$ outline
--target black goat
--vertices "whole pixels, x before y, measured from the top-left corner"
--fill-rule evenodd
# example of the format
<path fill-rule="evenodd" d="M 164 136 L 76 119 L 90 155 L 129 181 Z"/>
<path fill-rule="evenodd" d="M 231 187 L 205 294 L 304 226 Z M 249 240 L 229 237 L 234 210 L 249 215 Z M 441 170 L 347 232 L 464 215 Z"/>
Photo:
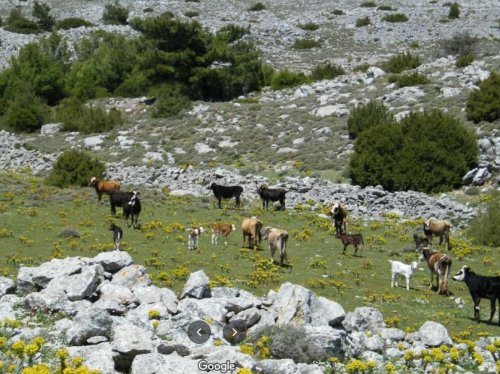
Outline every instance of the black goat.
<path fill-rule="evenodd" d="M 275 202 L 279 200 L 280 204 L 279 210 L 285 211 L 285 197 L 286 191 L 283 189 L 271 189 L 261 186 L 256 190 L 260 196 L 262 200 L 263 205 L 263 209 L 268 209 L 269 201 Z"/>
<path fill-rule="evenodd" d="M 358 246 L 362 249 L 362 245 L 364 244 L 363 238 L 361 234 L 348 234 L 337 232 L 335 235 L 335 237 L 339 238 L 344 246 L 343 250 L 343 254 L 345 254 L 347 246 L 351 244 L 355 247 L 355 251 L 354 255 L 357 256 Z"/>
<path fill-rule="evenodd" d="M 456 281 L 464 281 L 468 288 L 474 303 L 474 319 L 478 322 L 480 322 L 480 310 L 479 306 L 481 298 L 486 298 L 490 300 L 490 315 L 488 323 L 491 323 L 496 310 L 496 303 L 500 301 L 500 277 L 489 277 L 476 274 L 467 266 L 463 266 L 452 278 Z M 499 316 L 498 325 L 500 325 L 500 314 Z"/>
<path fill-rule="evenodd" d="M 131 220 L 131 224 L 133 228 L 139 228 L 138 222 L 138 218 L 141 211 L 141 203 L 139 199 L 139 192 L 133 191 L 133 195 L 127 203 L 123 205 L 123 213 L 127 227 L 129 227 L 128 222 L 130 216 Z"/>
<path fill-rule="evenodd" d="M 128 203 L 132 197 L 134 193 L 132 192 L 127 192 L 116 190 L 109 192 L 109 194 L 111 210 L 111 215 L 116 215 L 116 207 L 122 207 Z"/>
<path fill-rule="evenodd" d="M 214 194 L 218 201 L 218 208 L 222 208 L 221 203 L 222 198 L 226 199 L 230 198 L 235 197 L 235 207 L 240 207 L 241 203 L 240 197 L 244 189 L 240 186 L 226 186 L 218 185 L 215 183 L 213 183 L 207 188 L 212 190 Z"/>

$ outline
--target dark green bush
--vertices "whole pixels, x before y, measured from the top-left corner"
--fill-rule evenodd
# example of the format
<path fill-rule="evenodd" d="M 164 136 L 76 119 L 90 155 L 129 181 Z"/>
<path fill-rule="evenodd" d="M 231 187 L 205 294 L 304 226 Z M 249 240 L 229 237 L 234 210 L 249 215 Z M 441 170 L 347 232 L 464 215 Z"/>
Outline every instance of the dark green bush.
<path fill-rule="evenodd" d="M 457 68 L 462 68 L 467 66 L 471 64 L 474 60 L 474 56 L 470 54 L 466 54 L 458 57 L 455 64 Z"/>
<path fill-rule="evenodd" d="M 371 1 L 366 1 L 362 3 L 361 2 L 360 7 L 375 7 L 377 6 L 375 2 Z"/>
<path fill-rule="evenodd" d="M 360 133 L 355 143 L 354 152 L 350 159 L 349 168 L 353 183 L 364 186 L 381 184 L 388 191 L 405 190 L 412 190 L 430 193 L 440 192 L 456 188 L 461 185 L 463 175 L 477 164 L 478 148 L 474 134 L 466 129 L 460 121 L 438 110 L 420 113 L 412 113 L 402 119 L 400 123 L 383 123 L 369 128 Z"/>
<path fill-rule="evenodd" d="M 297 49 L 307 49 L 316 48 L 321 46 L 321 44 L 319 41 L 310 39 L 296 39 L 293 45 L 292 44 L 292 48 Z"/>
<path fill-rule="evenodd" d="M 12 58 L 11 63 L 9 68 L 0 73 L 0 115 L 3 107 L 7 106 L 7 102 L 14 99 L 23 92 L 29 92 L 34 94 L 50 105 L 55 105 L 65 96 L 64 83 L 65 61 L 64 50 L 64 46 L 60 44 L 60 37 L 54 34 L 38 43 L 29 43 L 22 47 L 18 55 Z"/>
<path fill-rule="evenodd" d="M 42 4 L 35 1 L 33 7 L 32 16 L 38 19 L 37 23 L 42 31 L 51 31 L 55 23 L 55 19 L 50 14 L 50 7 L 46 4 Z"/>
<path fill-rule="evenodd" d="M 319 25 L 315 23 L 311 22 L 309 22 L 304 24 L 300 24 L 297 26 L 303 30 L 308 31 L 314 31 L 319 29 Z"/>
<path fill-rule="evenodd" d="M 409 51 L 392 57 L 381 65 L 382 69 L 387 72 L 394 73 L 400 73 L 406 70 L 413 69 L 421 65 L 421 58 L 417 55 L 412 55 Z"/>
<path fill-rule="evenodd" d="M 115 95 L 123 97 L 136 97 L 143 96 L 148 90 L 151 85 L 151 83 L 146 77 L 143 72 L 133 72 L 128 74 L 122 83 L 118 86 L 114 92 Z"/>
<path fill-rule="evenodd" d="M 46 184 L 62 188 L 66 188 L 74 185 L 83 187 L 88 186 L 89 181 L 93 176 L 100 177 L 104 174 L 105 166 L 102 162 L 94 158 L 88 153 L 73 149 L 61 154 L 55 162 L 49 175 L 45 181 Z"/>
<path fill-rule="evenodd" d="M 500 193 L 495 192 L 490 195 L 491 199 L 487 202 L 483 208 L 479 210 L 479 214 L 470 221 L 469 233 L 474 239 L 476 243 L 487 246 L 496 247 L 500 247 L 500 231 L 498 228 L 500 225 Z"/>
<path fill-rule="evenodd" d="M 477 123 L 481 121 L 485 121 L 492 122 L 500 119 L 500 75 L 493 71 L 488 79 L 479 82 L 479 90 L 472 91 L 469 95 L 466 102 L 466 111 L 467 119 L 471 120 Z"/>
<path fill-rule="evenodd" d="M 75 98 L 63 100 L 56 110 L 56 117 L 58 121 L 63 123 L 63 131 L 78 131 L 83 134 L 98 133 L 106 132 L 123 123 L 123 119 L 119 110 L 113 108 L 108 112 L 100 106 L 90 106 L 84 104 Z"/>
<path fill-rule="evenodd" d="M 23 94 L 20 93 L 10 104 L 2 120 L 2 123 L 4 127 L 14 132 L 23 132 L 30 133 L 39 131 L 43 124 L 48 108 L 40 99 L 32 94 L 27 93 Z"/>
<path fill-rule="evenodd" d="M 422 85 L 430 83 L 430 81 L 426 75 L 416 72 L 409 74 L 394 74 L 389 76 L 388 81 L 391 83 L 395 83 L 400 88 L 408 86 Z"/>
<path fill-rule="evenodd" d="M 118 0 L 115 0 L 114 4 L 109 4 L 105 5 L 105 9 L 103 13 L 102 19 L 105 24 L 122 25 L 127 24 L 127 20 L 129 12 L 129 10 L 119 4 Z"/>
<path fill-rule="evenodd" d="M 471 36 L 467 31 L 462 33 L 458 33 L 453 35 L 451 39 L 444 40 L 440 42 L 441 47 L 444 53 L 447 54 L 462 56 L 467 55 L 475 55 L 475 50 L 478 42 L 478 38 Z"/>
<path fill-rule="evenodd" d="M 274 90 L 278 90 L 286 88 L 293 87 L 309 82 L 309 78 L 303 73 L 299 72 L 293 72 L 287 69 L 285 69 L 273 74 L 271 81 L 271 88 Z"/>
<path fill-rule="evenodd" d="M 211 35 L 197 21 L 187 22 L 182 22 L 167 15 L 146 19 L 133 19 L 130 25 L 143 33 L 143 38 L 139 41 L 143 44 L 154 46 L 158 49 L 141 55 L 141 65 L 146 67 L 145 72 L 148 79 L 158 85 L 166 83 L 171 84 L 179 84 L 183 86 L 183 92 L 192 99 L 217 100 L 227 100 L 257 90 L 262 86 L 265 76 L 259 52 L 252 43 L 241 41 L 229 44 L 224 38 Z"/>
<path fill-rule="evenodd" d="M 356 24 L 355 22 L 356 27 L 363 27 L 367 26 L 371 24 L 370 18 L 367 16 L 362 18 L 356 19 Z"/>
<path fill-rule="evenodd" d="M 341 10 L 339 9 L 335 9 L 331 12 L 335 15 L 342 15 L 345 13 Z"/>
<path fill-rule="evenodd" d="M 192 102 L 187 96 L 182 93 L 180 88 L 168 85 L 164 85 L 156 90 L 154 93 L 157 98 L 154 108 L 153 115 L 154 118 L 165 118 L 174 116 L 182 112 L 182 111 L 190 109 L 192 106 Z"/>
<path fill-rule="evenodd" d="M 371 127 L 381 124 L 390 123 L 394 121 L 394 117 L 387 107 L 380 102 L 370 101 L 365 105 L 361 105 L 351 110 L 347 122 L 348 132 L 351 139 L 357 138 L 361 132 L 366 130 Z"/>
<path fill-rule="evenodd" d="M 311 79 L 314 81 L 325 79 L 333 79 L 338 76 L 345 74 L 344 69 L 340 66 L 333 64 L 329 62 L 324 62 L 319 64 L 314 67 L 311 73 Z"/>
<path fill-rule="evenodd" d="M 71 18 L 67 18 L 57 21 L 55 25 L 55 29 L 58 30 L 68 30 L 73 28 L 86 27 L 90 27 L 94 25 L 90 22 L 84 19 L 75 17 L 69 17 Z"/>
<path fill-rule="evenodd" d="M 459 4 L 455 2 L 454 3 L 450 5 L 448 16 L 449 19 L 458 19 L 460 14 Z"/>
<path fill-rule="evenodd" d="M 266 9 L 266 6 L 262 3 L 258 2 L 250 6 L 248 10 L 251 11 L 261 11 Z"/>
<path fill-rule="evenodd" d="M 378 7 L 377 10 L 388 11 L 389 11 L 393 10 L 391 6 L 386 5 L 382 5 Z"/>
<path fill-rule="evenodd" d="M 217 37 L 221 38 L 227 42 L 228 43 L 232 43 L 240 39 L 245 35 L 251 32 L 249 27 L 244 27 L 233 24 L 229 24 L 224 26 L 216 33 Z"/>
<path fill-rule="evenodd" d="M 298 327 L 291 325 L 286 325 L 282 326 L 274 326 L 264 327 L 257 332 L 251 341 L 256 342 L 264 336 L 269 337 L 268 345 L 272 359 L 291 359 L 297 363 L 309 363 L 322 361 L 326 361 L 331 355 L 324 348 L 317 345 L 311 340 L 305 332 L 303 327 Z"/>
<path fill-rule="evenodd" d="M 199 12 L 197 11 L 186 11 L 184 14 L 186 17 L 191 18 L 199 16 Z"/>
<path fill-rule="evenodd" d="M 5 25 L 5 29 L 11 32 L 25 34 L 35 34 L 41 32 L 39 25 L 35 22 L 27 18 L 22 15 L 20 9 L 12 9 L 7 17 Z"/>
<path fill-rule="evenodd" d="M 406 22 L 409 20 L 407 16 L 405 14 L 401 13 L 396 13 L 392 14 L 389 14 L 383 17 L 382 20 L 388 22 L 394 23 L 401 22 Z"/>
<path fill-rule="evenodd" d="M 149 13 L 154 12 L 154 9 L 150 7 L 146 7 L 148 8 L 144 8 L 143 11 L 145 13 Z"/>

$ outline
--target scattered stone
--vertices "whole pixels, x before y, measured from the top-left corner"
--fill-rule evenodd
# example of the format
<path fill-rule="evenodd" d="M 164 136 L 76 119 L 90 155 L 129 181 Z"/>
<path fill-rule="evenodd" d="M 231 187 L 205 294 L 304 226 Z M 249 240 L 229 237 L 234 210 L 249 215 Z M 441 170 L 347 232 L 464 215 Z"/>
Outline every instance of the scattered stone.
<path fill-rule="evenodd" d="M 209 278 L 202 269 L 198 271 L 191 274 L 185 286 L 181 295 L 181 299 L 188 297 L 193 297 L 199 299 L 209 296 L 210 292 L 209 286 Z"/>

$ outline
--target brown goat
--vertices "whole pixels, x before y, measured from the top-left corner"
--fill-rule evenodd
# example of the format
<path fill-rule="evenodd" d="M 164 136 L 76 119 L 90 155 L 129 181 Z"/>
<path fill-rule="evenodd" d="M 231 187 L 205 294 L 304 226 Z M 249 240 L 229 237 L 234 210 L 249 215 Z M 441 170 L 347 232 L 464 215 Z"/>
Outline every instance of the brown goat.
<path fill-rule="evenodd" d="M 108 181 L 102 180 L 97 180 L 97 178 L 96 177 L 92 177 L 89 182 L 89 186 L 94 186 L 95 189 L 98 197 L 98 203 L 102 203 L 102 197 L 103 193 L 107 193 L 109 196 L 109 193 L 115 190 L 120 190 L 121 186 L 120 182 L 109 180 Z"/>
<path fill-rule="evenodd" d="M 357 255 L 358 247 L 360 247 L 362 251 L 362 246 L 364 243 L 363 238 L 361 234 L 348 234 L 336 232 L 335 237 L 339 238 L 344 246 L 343 249 L 343 254 L 345 254 L 347 246 L 350 244 L 354 245 L 355 251 L 354 255 L 356 256 Z"/>
<path fill-rule="evenodd" d="M 227 244 L 227 238 L 232 231 L 235 231 L 235 225 L 233 224 L 216 223 L 212 225 L 212 244 L 218 245 L 217 244 L 218 238 L 220 235 L 224 236 L 225 244 L 226 246 Z"/>
<path fill-rule="evenodd" d="M 451 294 L 448 288 L 448 278 L 450 274 L 452 262 L 451 257 L 447 254 L 441 252 L 437 250 L 432 250 L 426 247 L 420 247 L 420 259 L 421 261 L 425 259 L 427 262 L 430 273 L 430 284 L 429 289 L 434 289 L 433 282 L 434 275 L 438 276 L 437 277 L 438 283 L 437 287 L 438 289 L 438 294 L 442 294 L 449 295 Z"/>
<path fill-rule="evenodd" d="M 261 235 L 261 230 L 263 225 L 261 221 L 257 217 L 253 216 L 253 217 L 244 219 L 241 226 L 242 230 L 243 240 L 243 246 L 245 246 L 246 237 L 248 237 L 248 247 L 257 247 L 257 242 L 260 244 L 262 238 Z"/>

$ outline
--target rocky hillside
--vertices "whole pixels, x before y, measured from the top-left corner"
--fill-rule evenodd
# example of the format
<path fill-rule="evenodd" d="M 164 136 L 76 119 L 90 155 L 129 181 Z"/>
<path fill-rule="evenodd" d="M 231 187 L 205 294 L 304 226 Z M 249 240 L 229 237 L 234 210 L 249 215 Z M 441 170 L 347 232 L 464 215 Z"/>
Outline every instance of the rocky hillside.
<path fill-rule="evenodd" d="M 6 150 L 15 148 L 0 159 L 3 168 L 11 168 L 26 165 L 38 172 L 45 168 L 40 159 L 45 158 L 47 163 L 63 150 L 72 147 L 89 149 L 109 163 L 121 161 L 125 165 L 199 165 L 204 168 L 220 165 L 232 165 L 246 174 L 292 175 L 305 172 L 337 181 L 345 181 L 345 167 L 353 146 L 346 133 L 346 115 L 357 105 L 372 99 L 381 100 L 400 118 L 410 112 L 433 108 L 445 110 L 464 120 L 465 98 L 476 86 L 478 80 L 487 78 L 491 70 L 500 68 L 498 12 L 495 1 L 469 2 L 461 5 L 461 16 L 455 20 L 447 20 L 448 5 L 438 2 L 393 1 L 369 6 L 360 2 L 344 1 L 332 4 L 319 1 L 307 2 L 268 2 L 262 11 L 249 11 L 250 3 L 235 1 L 211 2 L 159 1 L 120 1 L 130 10 L 129 17 L 145 17 L 168 11 L 183 19 L 188 19 L 187 14 L 213 31 L 231 23 L 250 27 L 251 33 L 246 37 L 255 42 L 263 54 L 263 59 L 277 69 L 283 68 L 307 72 L 320 62 L 330 61 L 341 66 L 347 73 L 335 79 L 322 81 L 287 90 L 263 92 L 228 103 L 199 103 L 180 119 L 154 120 L 149 116 L 150 108 L 140 99 L 109 99 L 105 101 L 106 107 L 118 107 L 129 118 L 125 126 L 108 134 L 86 136 L 76 133 L 57 133 L 57 126 L 49 126 L 39 135 L 16 140 L 2 135 Z M 123 33 L 133 37 L 137 34 L 130 26 L 104 26 L 101 19 L 106 1 L 71 1 L 47 0 L 55 18 L 82 17 L 96 25 L 61 31 L 70 44 L 98 29 Z M 495 178 L 500 164 L 500 137 L 496 125 L 475 125 L 466 121 L 467 126 L 476 128 L 482 153 L 480 166 L 465 178 L 467 182 L 480 185 Z M 432 80 L 429 85 L 398 88 L 387 80 L 386 73 L 377 66 L 394 54 L 409 50 L 422 57 L 424 63 L 416 69 Z M 463 31 L 480 38 L 474 63 L 463 68 L 455 67 L 456 57 L 446 54 L 446 40 Z M 16 54 L 25 43 L 44 36 L 14 34 L 0 27 L 0 66 L 7 66 L 9 57 Z M 33 1 L 12 0 L 0 3 L 0 14 L 5 17 L 15 5 L 27 15 L 31 12 Z M 384 6 L 407 16 L 408 22 L 394 23 L 381 20 L 389 12 L 376 6 Z M 320 42 L 320 47 L 302 50 L 293 48 L 293 43 L 300 39 L 312 39 Z M 19 154 L 24 147 L 38 152 L 34 163 Z M 365 27 L 355 27 L 356 19 L 369 16 L 371 24 Z M 301 25 L 313 22 L 319 27 L 313 31 L 304 30 Z"/>
<path fill-rule="evenodd" d="M 398 372 L 405 365 L 428 372 L 446 367 L 454 372 L 468 370 L 495 373 L 495 355 L 491 347 L 498 346 L 498 338 L 482 338 L 476 342 L 453 343 L 445 327 L 432 321 L 425 322 L 417 331 L 408 333 L 397 328 L 387 327 L 383 317 L 376 308 L 362 307 L 347 312 L 336 302 L 316 295 L 302 286 L 285 283 L 276 291 L 270 291 L 266 297 L 258 298 L 246 291 L 235 288 L 209 286 L 210 281 L 203 271 L 192 273 L 179 296 L 169 289 L 154 286 L 144 268 L 133 264 L 132 258 L 124 251 L 103 252 L 92 258 L 76 257 L 52 260 L 34 268 L 20 267 L 16 283 L 6 278 L 0 278 L 0 320 L 11 320 L 4 328 L 5 339 L 3 346 L 12 346 L 13 351 L 19 350 L 19 342 L 40 341 L 38 350 L 25 365 L 43 362 L 57 367 L 54 353 L 64 347 L 71 357 L 82 357 L 86 366 L 104 374 L 120 372 L 135 374 L 201 373 L 199 362 L 235 364 L 230 373 L 248 373 L 247 368 L 255 373 L 298 373 L 351 372 L 355 366 L 380 372 Z M 278 340 L 292 347 L 291 341 L 286 342 L 286 326 L 294 326 L 300 333 L 293 344 L 309 344 L 309 354 L 315 350 L 323 359 L 313 364 L 306 364 L 310 358 L 303 352 L 304 363 L 294 362 L 291 358 L 269 359 L 269 350 L 275 355 L 281 348 L 274 345 Z M 208 323 L 211 333 L 204 343 L 196 344 L 188 337 L 190 323 L 201 320 Z M 227 324 L 238 327 L 247 337 L 246 342 L 233 346 L 226 339 L 223 330 Z M 13 359 L 0 350 L 0 359 L 7 363 Z M 276 334 L 270 344 L 265 334 Z M 292 356 L 299 354 L 290 348 L 288 354 Z"/>

